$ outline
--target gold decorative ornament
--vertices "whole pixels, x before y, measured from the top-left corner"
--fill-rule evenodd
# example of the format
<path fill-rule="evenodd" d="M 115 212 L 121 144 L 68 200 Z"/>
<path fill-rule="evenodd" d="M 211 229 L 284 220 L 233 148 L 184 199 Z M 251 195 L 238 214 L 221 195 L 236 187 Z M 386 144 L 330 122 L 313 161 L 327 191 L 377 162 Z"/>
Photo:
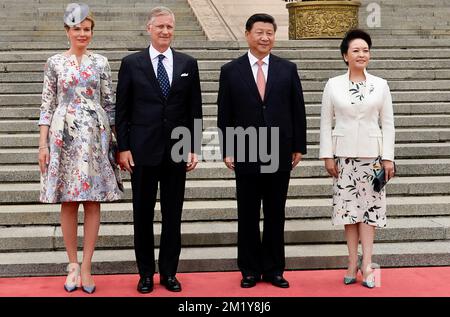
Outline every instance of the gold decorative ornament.
<path fill-rule="evenodd" d="M 299 39 L 342 38 L 347 31 L 358 26 L 358 13 L 361 2 L 357 0 L 336 0 L 332 1 L 326 0 L 302 0 L 304 1 L 292 2 L 286 4 L 289 14 L 289 40 Z"/>

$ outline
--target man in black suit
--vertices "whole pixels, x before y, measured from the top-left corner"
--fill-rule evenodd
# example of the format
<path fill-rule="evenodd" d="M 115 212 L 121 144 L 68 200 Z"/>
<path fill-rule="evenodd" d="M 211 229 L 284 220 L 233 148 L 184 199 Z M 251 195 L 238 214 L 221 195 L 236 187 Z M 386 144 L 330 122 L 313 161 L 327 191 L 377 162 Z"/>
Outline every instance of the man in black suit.
<path fill-rule="evenodd" d="M 295 64 L 270 53 L 275 41 L 276 24 L 273 17 L 267 14 L 255 14 L 248 19 L 245 33 L 249 48 L 248 53 L 225 65 L 221 69 L 218 99 L 218 124 L 224 161 L 227 167 L 235 171 L 238 215 L 238 266 L 242 273 L 241 288 L 253 287 L 261 279 L 283 288 L 289 287 L 289 283 L 283 276 L 285 265 L 284 240 L 285 206 L 289 183 L 291 169 L 297 165 L 306 151 L 306 119 L 302 88 Z M 263 203 L 264 223 L 263 237 L 261 242 L 259 225 L 261 201 Z M 266 158 L 270 152 L 270 161 Z"/>
<path fill-rule="evenodd" d="M 202 118 L 202 106 L 199 75 L 197 61 L 191 57 L 173 50 L 170 46 L 174 34 L 175 16 L 169 8 L 157 7 L 150 11 L 147 24 L 147 30 L 150 35 L 151 45 L 142 51 L 123 58 L 118 77 L 116 111 L 116 125 L 120 155 L 119 161 L 122 167 L 130 172 L 133 198 L 134 242 L 136 258 L 140 278 L 137 288 L 140 293 L 147 293 L 153 291 L 153 275 L 155 271 L 154 241 L 153 226 L 154 210 L 159 182 L 162 223 L 158 263 L 161 283 L 170 291 L 181 291 L 181 283 L 175 278 L 181 249 L 181 216 L 184 198 L 186 172 L 194 169 L 198 161 L 197 154 L 200 150 L 201 128 L 200 135 L 194 135 L 194 121 Z M 190 131 L 189 149 L 181 162 L 171 155 L 172 147 L 180 140 L 171 138 L 172 131 L 179 128 Z"/>

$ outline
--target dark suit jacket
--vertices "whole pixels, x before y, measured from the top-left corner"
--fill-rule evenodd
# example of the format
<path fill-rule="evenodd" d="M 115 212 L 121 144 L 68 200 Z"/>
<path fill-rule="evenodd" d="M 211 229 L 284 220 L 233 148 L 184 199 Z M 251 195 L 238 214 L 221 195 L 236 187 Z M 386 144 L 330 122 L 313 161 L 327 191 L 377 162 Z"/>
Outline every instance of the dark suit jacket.
<path fill-rule="evenodd" d="M 160 164 L 166 150 L 177 141 L 169 139 L 172 131 L 175 127 L 187 127 L 191 133 L 191 147 L 194 143 L 194 137 L 197 138 L 197 148 L 189 152 L 200 153 L 201 135 L 194 135 L 194 119 L 202 119 L 202 105 L 198 65 L 195 59 L 187 55 L 173 50 L 173 78 L 168 98 L 164 98 L 153 69 L 148 48 L 130 55 L 123 58 L 119 72 L 116 99 L 116 127 L 119 151 L 131 150 L 135 164 L 153 166 Z"/>
<path fill-rule="evenodd" d="M 295 64 L 272 54 L 270 56 L 264 103 L 260 96 L 252 72 L 247 53 L 246 54 L 224 65 L 221 70 L 218 100 L 218 127 L 224 132 L 221 141 L 222 153 L 225 158 L 230 149 L 226 148 L 227 137 L 225 131 L 226 127 L 241 127 L 245 128 L 252 127 L 279 127 L 279 171 L 291 171 L 292 152 L 299 152 L 306 155 L 306 122 L 305 109 L 302 88 Z M 236 151 L 248 150 L 248 142 L 245 149 L 234 149 L 235 165 L 236 172 L 260 172 L 261 161 L 254 163 L 248 161 L 240 163 L 236 161 Z"/>

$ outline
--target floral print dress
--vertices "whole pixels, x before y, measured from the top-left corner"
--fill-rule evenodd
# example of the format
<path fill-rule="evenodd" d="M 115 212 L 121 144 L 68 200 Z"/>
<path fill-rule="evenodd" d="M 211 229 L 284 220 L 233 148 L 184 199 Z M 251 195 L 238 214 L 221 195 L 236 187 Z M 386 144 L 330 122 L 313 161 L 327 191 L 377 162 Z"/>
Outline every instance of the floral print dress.
<path fill-rule="evenodd" d="M 338 178 L 334 178 L 333 185 L 333 210 L 332 221 L 333 225 L 338 225 L 355 224 L 361 222 L 377 227 L 386 227 L 386 198 L 385 187 L 379 192 L 374 191 L 372 183 L 375 175 L 382 167 L 381 158 L 351 158 L 337 157 L 336 160 L 339 174 Z M 350 81 L 350 88 L 349 88 L 352 104 L 360 104 L 364 99 L 365 88 L 366 82 L 355 83 Z"/>
<path fill-rule="evenodd" d="M 47 171 L 41 175 L 41 184 L 40 201 L 47 203 L 82 201 L 113 201 L 121 198 L 123 188 L 119 170 L 115 163 L 114 142 L 110 126 L 114 126 L 115 107 L 110 68 L 107 58 L 98 54 L 88 53 L 83 56 L 79 65 L 75 55 L 57 54 L 48 59 L 45 68 L 43 89 L 39 125 L 49 125 L 48 141 L 50 154 L 50 159 Z"/>

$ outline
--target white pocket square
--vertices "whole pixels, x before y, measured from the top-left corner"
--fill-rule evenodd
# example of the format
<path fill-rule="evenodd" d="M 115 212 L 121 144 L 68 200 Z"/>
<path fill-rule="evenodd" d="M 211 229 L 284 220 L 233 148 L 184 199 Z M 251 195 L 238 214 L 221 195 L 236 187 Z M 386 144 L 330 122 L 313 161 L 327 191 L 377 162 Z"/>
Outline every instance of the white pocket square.
<path fill-rule="evenodd" d="M 186 73 L 183 73 L 182 72 L 181 77 L 186 77 L 190 74 Z"/>

